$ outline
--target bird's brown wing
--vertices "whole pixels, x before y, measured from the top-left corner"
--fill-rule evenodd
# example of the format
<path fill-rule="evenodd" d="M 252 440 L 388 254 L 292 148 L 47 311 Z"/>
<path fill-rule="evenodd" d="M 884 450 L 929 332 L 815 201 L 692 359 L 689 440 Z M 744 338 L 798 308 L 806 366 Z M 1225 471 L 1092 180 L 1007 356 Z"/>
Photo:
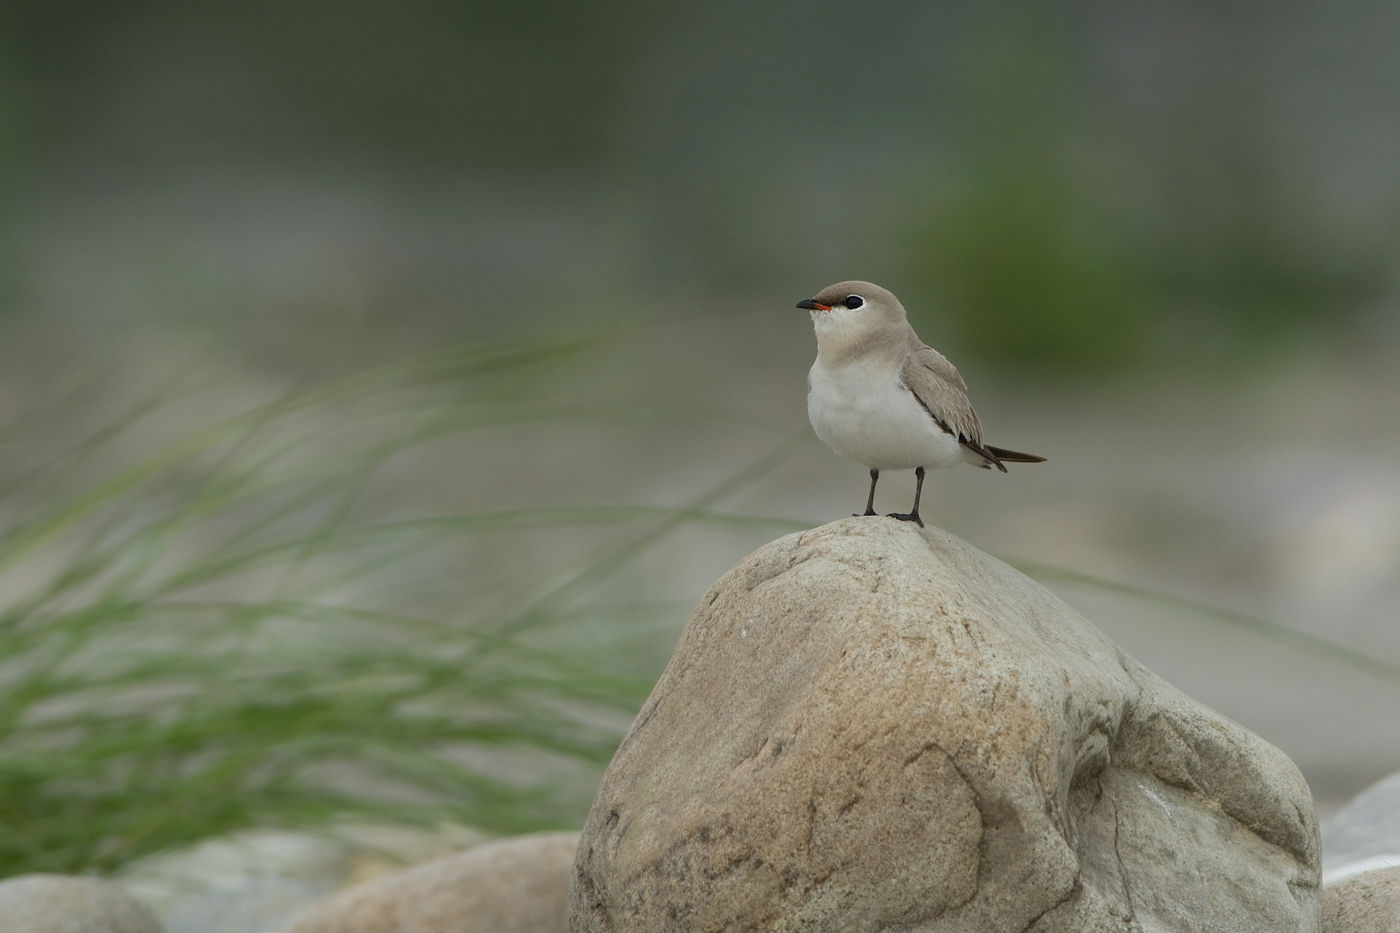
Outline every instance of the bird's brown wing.
<path fill-rule="evenodd" d="M 901 382 L 915 397 L 935 421 L 947 432 L 956 436 L 961 444 L 981 457 L 984 469 L 994 467 L 1007 472 L 999 458 L 982 444 L 980 422 L 967 397 L 966 384 L 954 365 L 935 349 L 921 344 L 908 353 L 901 370 Z"/>

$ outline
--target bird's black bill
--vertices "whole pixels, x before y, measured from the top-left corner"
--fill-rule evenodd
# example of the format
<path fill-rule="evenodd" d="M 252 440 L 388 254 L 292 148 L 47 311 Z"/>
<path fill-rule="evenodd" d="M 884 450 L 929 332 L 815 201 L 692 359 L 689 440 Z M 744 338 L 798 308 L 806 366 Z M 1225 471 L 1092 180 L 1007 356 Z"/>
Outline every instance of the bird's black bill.
<path fill-rule="evenodd" d="M 811 311 L 816 310 L 826 311 L 830 310 L 830 306 L 822 304 L 812 299 L 805 299 L 796 304 L 797 308 Z"/>

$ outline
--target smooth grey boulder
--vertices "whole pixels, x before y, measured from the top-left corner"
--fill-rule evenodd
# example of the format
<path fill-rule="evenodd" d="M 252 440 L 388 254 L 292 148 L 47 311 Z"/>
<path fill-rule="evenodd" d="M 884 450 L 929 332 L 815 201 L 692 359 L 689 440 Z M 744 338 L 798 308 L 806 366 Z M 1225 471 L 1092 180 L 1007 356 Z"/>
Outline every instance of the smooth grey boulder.
<path fill-rule="evenodd" d="M 7 933 L 162 933 L 162 926 L 153 913 L 118 885 L 96 878 L 48 874 L 33 874 L 13 877 L 0 882 L 0 929 Z"/>
<path fill-rule="evenodd" d="M 460 825 L 413 826 L 355 820 L 296 830 L 254 827 L 148 855 L 124 865 L 115 879 L 154 911 L 169 933 L 265 933 L 289 930 L 292 917 L 352 884 L 360 883 L 481 844 L 487 837 L 479 831 Z"/>
<path fill-rule="evenodd" d="M 1354 875 L 1389 866 L 1400 866 L 1400 771 L 1386 777 L 1366 788 L 1322 824 L 1323 881 L 1329 886 Z"/>
<path fill-rule="evenodd" d="M 1235 723 L 1196 703 L 1129 658 L 1086 620 L 1034 581 L 943 531 L 890 520 L 858 518 L 789 536 L 761 548 L 721 578 L 700 602 L 669 664 L 605 773 L 580 841 L 570 895 L 571 929 L 576 932 L 677 930 L 971 933 L 1133 931 L 1316 931 L 1320 923 L 1318 833 L 1308 787 L 1287 756 Z"/>
<path fill-rule="evenodd" d="M 577 832 L 526 835 L 488 843 L 347 889 L 308 909 L 296 922 L 291 933 L 565 933 L 567 926 L 567 894 Z"/>
<path fill-rule="evenodd" d="M 1323 933 L 1395 933 L 1400 930 L 1400 865 L 1362 873 L 1325 888 L 1323 898 Z"/>

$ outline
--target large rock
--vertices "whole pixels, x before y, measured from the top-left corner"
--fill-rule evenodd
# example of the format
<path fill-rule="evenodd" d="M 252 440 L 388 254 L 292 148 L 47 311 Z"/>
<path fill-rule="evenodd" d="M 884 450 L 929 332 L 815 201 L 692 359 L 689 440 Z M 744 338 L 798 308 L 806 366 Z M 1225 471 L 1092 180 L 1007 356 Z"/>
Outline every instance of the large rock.
<path fill-rule="evenodd" d="M 584 830 L 574 868 L 570 912 L 574 932 L 675 930 L 975 933 L 979 931 L 1316 931 L 1319 923 L 1317 828 L 1307 785 L 1285 755 L 1236 724 L 1192 701 L 1121 652 L 1092 625 L 1034 581 L 945 533 L 891 520 L 844 520 L 764 546 L 724 576 L 701 601 L 665 671 L 607 770 Z"/>
<path fill-rule="evenodd" d="M 528 835 L 489 843 L 348 889 L 309 909 L 293 927 L 293 933 L 565 933 L 567 929 L 567 894 L 577 832 Z"/>
<path fill-rule="evenodd" d="M 1400 930 L 1400 866 L 1393 866 L 1356 875 L 1324 889 L 1323 904 L 1323 933 L 1395 933 Z"/>
<path fill-rule="evenodd" d="M 10 878 L 0 882 L 0 929 L 7 933 L 161 933 L 162 926 L 151 911 L 135 900 L 120 886 L 100 879 L 47 874 L 34 874 Z"/>

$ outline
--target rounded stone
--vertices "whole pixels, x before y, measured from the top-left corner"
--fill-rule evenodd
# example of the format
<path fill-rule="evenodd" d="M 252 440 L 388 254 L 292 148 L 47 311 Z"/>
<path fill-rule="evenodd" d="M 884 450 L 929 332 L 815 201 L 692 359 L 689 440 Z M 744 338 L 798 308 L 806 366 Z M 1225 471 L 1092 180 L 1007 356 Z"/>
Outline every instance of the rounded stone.
<path fill-rule="evenodd" d="M 33 874 L 13 877 L 0 882 L 0 928 L 7 933 L 162 933 L 163 927 L 151 911 L 133 898 L 119 885 L 95 878 L 47 874 Z"/>
<path fill-rule="evenodd" d="M 941 530 L 888 520 L 857 518 L 779 539 L 741 561 L 706 594 L 686 626 L 675 653 L 607 770 L 579 843 L 569 906 L 575 933 L 685 929 L 830 933 L 1180 930 L 1208 933 L 1316 931 L 1319 919 L 1317 827 L 1307 786 L 1288 757 L 1238 725 L 1191 700 L 1131 659 L 1081 616 L 1031 579 Z"/>
<path fill-rule="evenodd" d="M 1400 865 L 1355 875 L 1323 890 L 1323 930 L 1327 933 L 1394 933 L 1400 929 Z"/>
<path fill-rule="evenodd" d="M 349 888 L 308 909 L 293 926 L 292 933 L 567 933 L 567 894 L 577 832 L 528 835 L 492 842 Z"/>

